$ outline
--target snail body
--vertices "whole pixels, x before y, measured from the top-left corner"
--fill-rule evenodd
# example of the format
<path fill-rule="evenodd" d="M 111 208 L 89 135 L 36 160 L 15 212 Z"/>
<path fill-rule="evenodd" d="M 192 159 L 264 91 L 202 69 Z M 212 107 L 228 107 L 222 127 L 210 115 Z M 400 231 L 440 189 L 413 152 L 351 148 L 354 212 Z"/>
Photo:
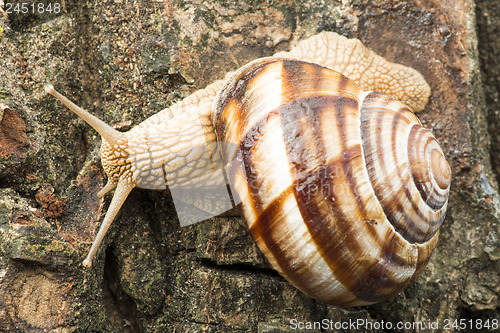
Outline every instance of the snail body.
<path fill-rule="evenodd" d="M 103 137 L 102 160 L 109 182 L 97 195 L 101 196 L 116 186 L 115 193 L 100 230 L 84 264 L 88 266 L 109 226 L 133 187 L 160 189 L 172 184 L 169 180 L 188 183 L 192 173 L 184 173 L 185 166 L 207 163 L 194 148 L 217 142 L 231 187 L 240 201 L 243 219 L 257 244 L 272 266 L 301 291 L 321 301 L 342 306 L 351 306 L 375 303 L 394 296 L 413 280 L 426 265 L 436 245 L 440 226 L 445 216 L 451 177 L 450 168 L 435 138 L 423 127 L 409 107 L 379 92 L 366 92 L 350 79 L 332 69 L 345 69 L 348 75 L 355 76 L 359 72 L 401 75 L 391 87 L 369 78 L 365 83 L 376 82 L 390 94 L 403 99 L 415 109 L 423 109 L 431 92 L 419 73 L 406 67 L 390 63 L 366 49 L 356 40 L 348 40 L 333 33 L 323 33 L 303 42 L 289 52 L 254 61 L 145 121 L 126 133 L 120 133 L 64 98 L 50 86 L 45 88 L 96 129 Z M 380 65 L 372 70 L 360 69 L 348 62 L 353 60 Z M 336 62 L 329 55 L 333 53 L 349 53 L 353 59 L 343 56 Z M 310 63 L 320 57 L 319 64 Z"/>

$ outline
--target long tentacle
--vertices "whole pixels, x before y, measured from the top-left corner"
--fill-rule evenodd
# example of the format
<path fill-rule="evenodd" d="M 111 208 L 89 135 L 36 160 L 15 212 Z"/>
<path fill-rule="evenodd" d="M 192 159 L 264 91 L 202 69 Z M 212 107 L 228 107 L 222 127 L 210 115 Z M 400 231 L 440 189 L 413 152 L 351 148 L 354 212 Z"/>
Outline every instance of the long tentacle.
<path fill-rule="evenodd" d="M 91 126 L 107 141 L 111 144 L 115 144 L 119 143 L 119 139 L 121 138 L 123 134 L 102 121 L 85 110 L 76 105 L 64 96 L 59 93 L 52 85 L 48 85 L 44 88 L 46 92 L 54 96 L 72 111 Z"/>
<path fill-rule="evenodd" d="M 83 266 L 90 267 L 92 263 L 92 260 L 98 249 L 107 231 L 130 192 L 133 189 L 134 185 L 125 180 L 120 180 L 117 186 L 112 200 L 98 233 L 90 250 L 86 258 L 83 262 Z"/>

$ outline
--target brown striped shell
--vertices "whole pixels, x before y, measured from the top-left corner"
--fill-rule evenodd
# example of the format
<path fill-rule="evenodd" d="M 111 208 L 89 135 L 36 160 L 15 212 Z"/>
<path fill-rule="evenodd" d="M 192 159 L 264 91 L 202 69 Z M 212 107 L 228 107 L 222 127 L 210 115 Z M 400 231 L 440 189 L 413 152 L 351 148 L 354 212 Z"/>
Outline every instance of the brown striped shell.
<path fill-rule="evenodd" d="M 375 303 L 394 296 L 412 281 L 427 264 L 436 245 L 439 228 L 445 216 L 451 177 L 451 171 L 435 138 L 424 128 L 410 109 L 394 99 L 378 93 L 362 91 L 354 82 L 334 71 L 314 64 L 289 59 L 265 58 L 252 62 L 236 72 L 220 92 L 213 106 L 212 121 L 219 142 L 231 142 L 240 149 L 235 152 L 222 152 L 228 164 L 228 178 L 242 203 L 242 215 L 257 244 L 273 267 L 304 293 L 322 301 L 342 306 L 351 306 Z"/>

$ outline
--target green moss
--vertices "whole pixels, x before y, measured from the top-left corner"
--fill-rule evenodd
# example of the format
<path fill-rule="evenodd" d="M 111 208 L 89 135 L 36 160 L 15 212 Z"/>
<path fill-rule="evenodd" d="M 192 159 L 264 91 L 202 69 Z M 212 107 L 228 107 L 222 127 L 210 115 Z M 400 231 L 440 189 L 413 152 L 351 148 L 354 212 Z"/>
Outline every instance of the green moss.
<path fill-rule="evenodd" d="M 33 223 L 41 223 L 39 224 L 17 226 L 15 229 L 9 225 L 9 219 L 1 218 L 2 248 L 7 258 L 21 259 L 49 264 L 58 265 L 64 263 L 71 264 L 78 256 L 74 249 L 70 244 L 59 238 L 44 220 L 40 220 L 31 215 L 26 218 Z M 23 209 L 23 203 L 17 203 L 11 199 L 9 203 L 0 203 L 0 216 L 9 216 L 9 214 L 3 214 L 7 211 Z"/>
<path fill-rule="evenodd" d="M 6 91 L 0 91 L 0 99 L 3 100 L 7 100 L 13 95 L 10 92 Z"/>
<path fill-rule="evenodd" d="M 9 224 L 9 217 L 11 212 L 11 208 L 6 205 L 5 203 L 0 200 L 0 226 Z"/>

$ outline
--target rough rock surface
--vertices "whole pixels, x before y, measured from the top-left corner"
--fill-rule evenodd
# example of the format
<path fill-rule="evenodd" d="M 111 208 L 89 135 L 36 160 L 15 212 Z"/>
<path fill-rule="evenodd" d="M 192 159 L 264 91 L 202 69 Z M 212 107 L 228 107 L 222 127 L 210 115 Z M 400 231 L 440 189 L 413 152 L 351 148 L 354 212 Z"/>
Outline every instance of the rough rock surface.
<path fill-rule="evenodd" d="M 361 320 L 392 323 L 394 327 L 359 326 L 360 331 L 397 331 L 396 322 L 408 323 L 403 331 L 441 331 L 455 320 L 466 319 L 466 325 L 499 321 L 500 257 L 498 180 L 500 176 L 499 144 L 500 114 L 500 6 L 497 0 L 321 1 L 312 0 L 278 1 L 217 1 L 187 0 L 157 1 L 128 0 L 100 1 L 55 0 L 38 2 L 52 5 L 52 12 L 32 13 L 7 12 L 9 1 L 0 1 L 0 332 L 64 332 L 75 331 L 146 332 L 278 332 L 290 330 L 291 319 L 307 323 L 327 319 L 329 324 Z M 236 215 L 228 214 L 183 229 L 179 226 L 169 193 L 134 189 L 113 224 L 90 270 L 80 266 L 111 197 L 99 200 L 96 194 L 106 181 L 99 160 L 100 136 L 42 90 L 49 81 L 73 100 L 119 130 L 127 130 L 162 109 L 251 60 L 289 48 L 294 42 L 326 29 L 361 39 L 367 46 L 390 60 L 414 67 L 422 73 L 434 90 L 429 104 L 419 117 L 439 140 L 454 172 L 448 212 L 433 259 L 418 279 L 392 300 L 376 305 L 345 310 L 318 302 L 300 293 L 269 267 Z M 436 330 L 427 325 L 439 321 Z M 60 11 L 54 12 L 56 2 L 60 4 Z M 421 322 L 426 328 L 410 326 Z M 335 331 L 351 331 L 344 327 Z"/>

